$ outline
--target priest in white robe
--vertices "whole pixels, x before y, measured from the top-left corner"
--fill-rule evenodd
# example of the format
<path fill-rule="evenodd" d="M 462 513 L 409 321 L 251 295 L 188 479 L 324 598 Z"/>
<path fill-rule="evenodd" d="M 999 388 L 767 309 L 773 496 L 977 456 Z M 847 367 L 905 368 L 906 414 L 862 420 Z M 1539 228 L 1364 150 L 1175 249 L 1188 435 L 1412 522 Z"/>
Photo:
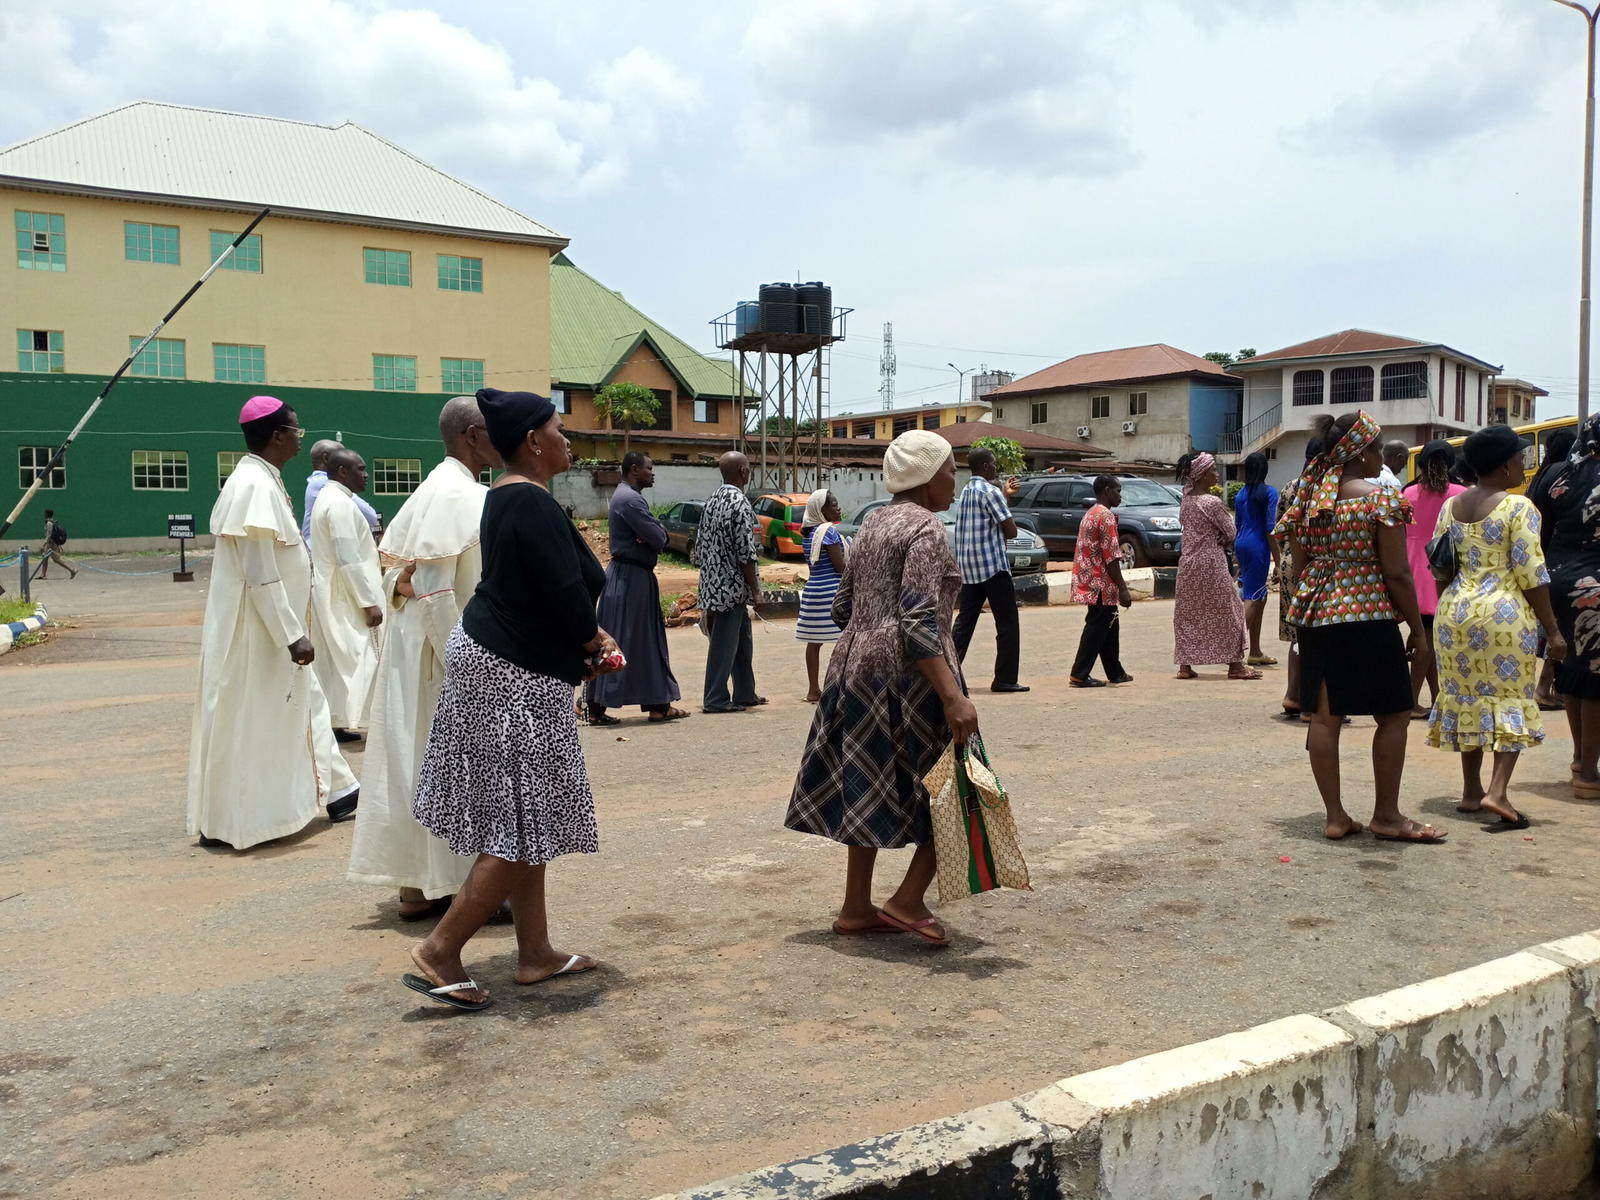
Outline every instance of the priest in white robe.
<path fill-rule="evenodd" d="M 483 417 L 474 398 L 460 396 L 446 403 L 439 420 L 447 457 L 434 468 L 388 526 L 380 546 L 386 614 L 384 643 L 377 670 L 363 773 L 363 802 L 358 813 L 348 875 L 352 881 L 399 888 L 401 919 L 416 920 L 442 911 L 473 865 L 474 857 L 457 855 L 412 816 L 416 777 L 444 679 L 446 643 L 481 576 L 479 529 L 487 488 L 477 480 L 482 471 L 502 465 L 488 438 Z"/>
<path fill-rule="evenodd" d="M 188 785 L 188 832 L 206 845 L 226 844 L 240 850 L 297 832 L 314 818 L 319 802 L 327 801 L 331 820 L 347 819 L 357 807 L 358 784 L 332 740 L 326 704 L 311 664 L 316 654 L 307 632 L 311 601 L 311 571 L 280 469 L 298 454 L 302 433 L 294 410 L 273 397 L 253 397 L 241 411 L 240 422 L 249 454 L 238 463 L 223 488 L 209 520 L 215 548 L 202 635 L 198 692 L 193 720 Z"/>
<path fill-rule="evenodd" d="M 341 447 L 329 457 L 328 480 L 318 497 L 311 520 L 311 559 L 313 571 L 313 634 L 317 646 L 316 671 L 327 698 L 332 725 L 339 740 L 354 740 L 350 731 L 365 725 L 379 649 L 378 633 L 384 617 L 379 556 L 366 520 L 353 497 L 366 489 L 367 465 L 358 453 Z"/>

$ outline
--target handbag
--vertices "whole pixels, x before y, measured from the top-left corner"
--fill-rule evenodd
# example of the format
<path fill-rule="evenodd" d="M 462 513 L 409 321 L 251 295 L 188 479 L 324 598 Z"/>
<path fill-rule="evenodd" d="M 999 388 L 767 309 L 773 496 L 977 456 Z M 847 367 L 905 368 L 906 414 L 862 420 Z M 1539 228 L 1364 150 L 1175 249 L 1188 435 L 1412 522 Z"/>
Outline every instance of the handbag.
<path fill-rule="evenodd" d="M 1452 501 L 1446 501 L 1446 515 L 1451 517 L 1451 524 L 1446 526 L 1444 532 L 1432 538 L 1426 543 L 1425 552 L 1429 572 L 1441 589 L 1454 581 L 1459 571 L 1459 563 L 1454 542 L 1449 535 L 1454 521 L 1448 509 Z"/>
<path fill-rule="evenodd" d="M 936 871 L 941 903 L 1003 887 L 1031 891 L 1028 870 L 1017 833 L 1009 797 L 992 770 L 981 740 L 975 734 L 965 746 L 950 745 L 923 781 L 929 793 L 936 854 Z"/>

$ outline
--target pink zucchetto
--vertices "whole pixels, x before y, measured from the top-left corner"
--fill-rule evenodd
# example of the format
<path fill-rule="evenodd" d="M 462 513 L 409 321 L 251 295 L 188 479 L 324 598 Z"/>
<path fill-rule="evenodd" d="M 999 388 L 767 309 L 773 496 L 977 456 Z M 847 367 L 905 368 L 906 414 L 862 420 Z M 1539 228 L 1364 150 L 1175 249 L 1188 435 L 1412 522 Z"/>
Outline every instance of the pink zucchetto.
<path fill-rule="evenodd" d="M 284 407 L 284 402 L 274 397 L 261 395 L 250 398 L 243 406 L 239 415 L 239 424 L 244 425 L 275 413 Z"/>

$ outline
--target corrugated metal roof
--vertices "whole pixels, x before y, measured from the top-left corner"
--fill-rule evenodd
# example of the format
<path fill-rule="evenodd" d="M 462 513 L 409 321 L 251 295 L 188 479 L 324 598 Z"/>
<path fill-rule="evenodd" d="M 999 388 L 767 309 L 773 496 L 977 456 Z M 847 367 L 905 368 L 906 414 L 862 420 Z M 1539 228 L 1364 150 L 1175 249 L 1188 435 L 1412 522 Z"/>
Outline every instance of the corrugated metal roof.
<path fill-rule="evenodd" d="M 508 240 L 566 244 L 564 237 L 353 123 L 332 127 L 277 118 L 139 101 L 0 150 L 0 181 L 170 199 L 224 207 L 259 208 L 366 223 L 455 231 Z"/>
<path fill-rule="evenodd" d="M 730 363 L 702 354 L 627 302 L 622 296 L 574 265 L 564 253 L 551 259 L 551 356 L 553 381 L 587 389 L 603 386 L 642 343 L 652 344 L 666 368 L 675 374 L 691 396 L 727 397 L 749 391 L 736 387 Z"/>
<path fill-rule="evenodd" d="M 1223 381 L 1233 379 L 1225 369 L 1213 362 L 1165 344 L 1150 345 L 1081 354 L 1013 381 L 986 394 L 985 399 L 989 401 L 1033 393 L 1135 380 L 1191 375 L 1211 376 Z"/>
<path fill-rule="evenodd" d="M 1360 329 L 1350 329 L 1241 360 L 1234 364 L 1235 369 L 1244 369 L 1305 359 L 1389 354 L 1408 351 L 1437 351 L 1496 374 L 1503 368 L 1443 344 Z"/>

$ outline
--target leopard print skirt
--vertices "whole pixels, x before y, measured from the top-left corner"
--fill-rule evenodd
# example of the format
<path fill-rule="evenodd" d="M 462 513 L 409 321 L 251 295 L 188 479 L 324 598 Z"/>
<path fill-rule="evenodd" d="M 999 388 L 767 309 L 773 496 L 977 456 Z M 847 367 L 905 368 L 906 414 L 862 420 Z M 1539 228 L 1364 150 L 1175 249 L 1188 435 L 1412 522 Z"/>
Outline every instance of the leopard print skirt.
<path fill-rule="evenodd" d="M 598 852 L 596 815 L 574 711 L 572 686 L 561 680 L 525 671 L 474 642 L 458 622 L 447 645 L 446 676 L 419 771 L 414 816 L 459 855 L 489 854 L 509 861 L 540 864 L 565 854 Z"/>

